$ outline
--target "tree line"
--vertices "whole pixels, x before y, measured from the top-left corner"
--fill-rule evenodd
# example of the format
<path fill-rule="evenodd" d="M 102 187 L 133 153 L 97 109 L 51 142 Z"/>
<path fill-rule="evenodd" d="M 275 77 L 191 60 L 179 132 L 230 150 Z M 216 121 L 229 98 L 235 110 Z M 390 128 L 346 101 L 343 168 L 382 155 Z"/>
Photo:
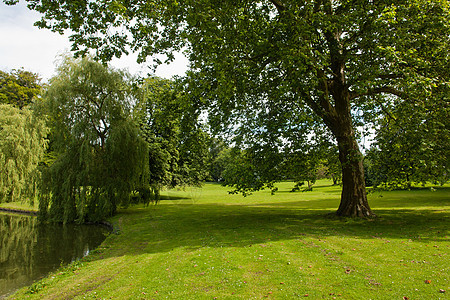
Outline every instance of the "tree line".
<path fill-rule="evenodd" d="M 58 222 L 96 222 L 114 214 L 119 206 L 125 207 L 136 201 L 147 203 L 159 200 L 161 189 L 187 185 L 198 185 L 205 181 L 219 182 L 232 188 L 231 192 L 246 195 L 266 187 L 275 192 L 274 182 L 291 179 L 294 183 L 292 191 L 310 191 L 318 178 L 331 178 L 335 184 L 340 184 L 342 175 L 337 145 L 325 127 L 306 117 L 293 132 L 301 143 L 293 144 L 288 141 L 269 147 L 264 143 L 267 132 L 254 130 L 252 138 L 262 142 L 249 146 L 235 143 L 236 139 L 228 139 L 223 135 L 214 137 L 193 109 L 181 82 L 154 77 L 134 78 L 126 72 L 108 67 L 89 58 L 77 59 L 65 56 L 57 70 L 57 74 L 46 85 L 41 85 L 38 75 L 22 70 L 15 70 L 9 73 L 2 72 L 0 124 L 2 173 L 0 194 L 2 202 L 23 200 L 38 201 L 40 219 Z M 427 115 L 427 120 L 413 119 L 429 129 L 429 135 L 413 122 L 396 123 L 386 117 L 380 119 L 375 141 L 365 157 L 367 186 L 410 187 L 412 183 L 444 183 L 449 179 L 446 167 L 445 143 L 437 143 L 449 138 L 442 126 L 443 116 L 438 114 L 442 109 Z"/>
<path fill-rule="evenodd" d="M 114 214 L 119 206 L 127 206 L 133 198 L 145 203 L 159 200 L 159 192 L 163 188 L 187 185 L 198 185 L 205 180 L 207 159 L 206 134 L 196 117 L 190 114 L 173 81 L 153 77 L 142 79 L 133 78 L 130 74 L 101 64 L 89 58 L 75 59 L 66 56 L 57 69 L 57 74 L 29 100 L 27 106 L 18 106 L 15 97 L 5 97 L 1 109 L 0 126 L 2 158 L 1 186 L 0 195 L 2 201 L 17 201 L 26 198 L 39 201 L 39 218 L 56 222 L 96 222 Z M 4 77 L 14 80 L 14 71 Z M 39 85 L 37 78 L 33 76 L 32 83 Z"/>
<path fill-rule="evenodd" d="M 212 133 L 223 135 L 241 150 L 235 158 L 243 163 L 228 173 L 233 175 L 230 185 L 243 192 L 269 187 L 288 169 L 308 169 L 315 151 L 311 145 L 320 145 L 322 136 L 337 148 L 342 182 L 341 202 L 336 213 L 341 216 L 370 217 L 374 215 L 367 200 L 366 181 L 394 184 L 430 180 L 445 181 L 448 176 L 448 147 L 449 41 L 450 6 L 448 0 L 432 1 L 423 0 L 379 1 L 358 0 L 346 1 L 317 0 L 311 1 L 272 0 L 213 1 L 163 0 L 148 5 L 140 1 L 112 1 L 106 0 L 85 2 L 61 1 L 57 7 L 46 1 L 28 0 L 28 7 L 42 14 L 37 26 L 61 33 L 70 28 L 74 52 L 82 56 L 94 51 L 96 58 L 106 62 L 131 51 L 137 53 L 139 63 L 157 54 L 166 55 L 168 63 L 181 48 L 190 60 L 190 68 L 181 84 L 181 94 L 188 104 L 192 116 L 198 116 L 207 111 Z M 361 124 L 372 127 L 377 140 L 369 156 L 362 152 L 358 143 Z M 99 128 L 100 134 L 109 126 L 105 123 Z M 377 170 L 383 170 L 383 174 L 375 177 Z M 9 5 L 16 2 L 3 0 Z"/>

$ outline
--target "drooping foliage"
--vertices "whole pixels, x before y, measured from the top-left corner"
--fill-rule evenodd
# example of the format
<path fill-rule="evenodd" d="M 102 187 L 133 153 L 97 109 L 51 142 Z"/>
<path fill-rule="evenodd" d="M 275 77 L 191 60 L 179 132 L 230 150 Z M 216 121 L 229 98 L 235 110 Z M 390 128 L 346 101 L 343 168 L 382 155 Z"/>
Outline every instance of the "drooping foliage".
<path fill-rule="evenodd" d="M 336 185 L 339 181 L 340 173 L 340 163 L 338 158 L 337 147 L 334 143 L 330 142 L 326 132 L 320 133 L 320 129 L 316 127 L 315 136 L 310 136 L 304 135 L 295 140 L 300 144 L 286 142 L 282 147 L 278 148 L 265 145 L 256 145 L 243 149 L 236 147 L 230 149 L 226 148 L 217 159 L 218 166 L 223 166 L 221 173 L 223 184 L 234 188 L 233 193 L 240 193 L 247 195 L 255 191 L 266 188 L 272 189 L 272 194 L 276 192 L 275 182 L 287 180 L 295 182 L 292 191 L 310 191 L 317 179 L 326 178 L 331 178 Z M 299 188 L 305 184 L 307 184 L 305 188 Z"/>
<path fill-rule="evenodd" d="M 52 145 L 57 158 L 44 172 L 43 191 L 39 207 L 41 217 L 59 222 L 73 222 L 98 221 L 113 214 L 119 205 L 127 205 L 132 191 L 148 188 L 148 146 L 141 136 L 137 123 L 132 117 L 131 109 L 136 100 L 134 96 L 132 86 L 126 73 L 108 67 L 87 58 L 76 60 L 65 57 L 58 68 L 57 75 L 50 80 L 50 85 L 44 96 L 47 102 L 52 134 Z"/>
<path fill-rule="evenodd" d="M 4 72 L 0 70 L 0 103 L 5 104 L 10 104 L 16 107 L 21 108 L 25 106 L 30 104 L 39 93 L 41 89 L 40 79 L 38 75 L 29 71 L 26 71 L 22 69 L 13 70 L 9 73 Z"/>
<path fill-rule="evenodd" d="M 191 62 L 188 76 L 190 93 L 198 108 L 208 107 L 212 125 L 218 129 L 234 129 L 250 147 L 257 142 L 246 128 L 262 128 L 274 134 L 267 146 L 274 148 L 286 141 L 285 128 L 296 128 L 298 118 L 306 113 L 315 115 L 326 126 L 338 145 L 343 187 L 337 215 L 365 217 L 373 215 L 366 198 L 362 155 L 357 142 L 354 113 L 356 108 L 371 114 L 378 114 L 403 102 L 412 105 L 417 100 L 435 101 L 433 86 L 448 85 L 449 80 L 448 71 L 449 27 L 450 17 L 448 1 L 408 0 L 395 1 L 343 0 L 339 1 L 323 0 L 305 1 L 289 0 L 233 1 L 194 0 L 126 1 L 60 1 L 58 6 L 47 1 L 27 0 L 30 8 L 43 13 L 39 26 L 61 32 L 68 28 L 74 32 L 72 39 L 75 49 L 82 53 L 94 48 L 100 58 L 107 60 L 132 50 L 138 52 L 140 62 L 154 54 L 167 54 L 169 59 L 173 58 L 173 52 L 185 48 Z"/>
<path fill-rule="evenodd" d="M 413 106 L 402 104 L 398 105 L 389 115 L 385 115 L 379 122 L 374 144 L 366 156 L 370 162 L 370 178 L 374 186 L 393 188 L 409 188 L 415 183 L 429 183 L 442 184 L 448 181 L 450 177 L 450 167 L 448 157 L 450 150 L 450 108 L 447 94 L 443 94 L 440 101 L 430 102 L 418 102 Z"/>
<path fill-rule="evenodd" d="M 26 108 L 20 109 L 8 104 L 0 104 L 0 202 L 22 201 L 28 198 L 32 203 L 34 201 L 37 193 L 37 187 L 40 177 L 40 173 L 37 167 L 44 155 L 47 143 L 46 136 L 48 131 L 44 119 L 36 117 L 32 110 Z"/>

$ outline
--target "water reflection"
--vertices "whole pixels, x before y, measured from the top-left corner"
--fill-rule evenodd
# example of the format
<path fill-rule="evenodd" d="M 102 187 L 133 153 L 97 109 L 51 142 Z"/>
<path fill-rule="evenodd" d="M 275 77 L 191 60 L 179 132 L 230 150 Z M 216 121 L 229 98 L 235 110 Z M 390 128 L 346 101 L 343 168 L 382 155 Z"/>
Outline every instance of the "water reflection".
<path fill-rule="evenodd" d="M 107 229 L 99 226 L 75 225 L 48 225 L 38 224 L 36 217 L 16 215 L 9 215 L 0 213 L 0 298 L 5 295 L 23 286 L 28 285 L 52 271 L 56 269 L 62 264 L 66 264 L 71 262 L 88 254 L 90 250 L 94 249 L 103 241 L 107 234 Z"/>

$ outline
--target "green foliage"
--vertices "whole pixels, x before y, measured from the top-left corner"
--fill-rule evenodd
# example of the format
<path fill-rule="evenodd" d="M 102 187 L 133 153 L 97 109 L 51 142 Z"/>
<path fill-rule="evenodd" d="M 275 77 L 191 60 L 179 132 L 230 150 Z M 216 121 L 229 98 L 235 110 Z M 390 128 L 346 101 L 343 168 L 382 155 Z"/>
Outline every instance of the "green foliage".
<path fill-rule="evenodd" d="M 94 48 L 99 58 L 107 60 L 128 52 L 128 47 L 137 52 L 139 62 L 155 54 L 165 54 L 170 62 L 174 52 L 184 48 L 191 63 L 186 82 L 188 93 L 196 108 L 208 110 L 211 124 L 216 131 L 228 131 L 248 148 L 262 143 L 262 148 L 269 147 L 276 153 L 283 143 L 295 142 L 291 133 L 297 130 L 303 136 L 302 123 L 305 115 L 325 125 L 339 147 L 343 183 L 342 204 L 337 214 L 349 215 L 358 212 L 365 216 L 372 214 L 365 196 L 362 157 L 356 141 L 358 119 L 354 112 L 361 110 L 365 119 L 369 120 L 403 102 L 414 105 L 415 101 L 436 101 L 433 88 L 448 85 L 449 47 L 450 36 L 449 31 L 450 15 L 448 1 L 409 0 L 401 1 L 335 1 L 327 0 L 303 1 L 283 0 L 255 1 L 163 0 L 151 3 L 136 1 L 90 1 L 86 2 L 60 1 L 57 6 L 46 1 L 28 0 L 30 8 L 43 14 L 38 26 L 60 32 L 72 29 L 73 48 L 81 55 Z M 270 182 L 270 176 L 264 176 Z"/>
<path fill-rule="evenodd" d="M 207 157 L 206 136 L 199 124 L 196 115 L 191 113 L 184 98 L 177 88 L 176 82 L 151 76 L 142 83 L 142 99 L 136 113 L 139 117 L 141 130 L 149 149 L 149 162 L 150 174 L 149 181 L 154 193 L 158 196 L 160 188 L 188 185 L 198 185 L 206 178 L 206 161 Z"/>
<path fill-rule="evenodd" d="M 36 294 L 40 292 L 40 291 L 46 287 L 46 284 L 44 280 L 41 280 L 41 281 L 33 283 L 32 285 L 28 287 L 27 294 Z"/>
<path fill-rule="evenodd" d="M 29 106 L 34 101 L 41 90 L 40 80 L 37 74 L 21 69 L 7 73 L 0 70 L 0 202 L 8 202 L 28 199 L 33 202 L 37 194 L 37 183 L 39 179 L 40 173 L 37 169 L 38 164 L 43 158 L 45 149 L 47 145 L 45 138 L 47 134 L 47 130 L 44 118 L 40 117 Z"/>
<path fill-rule="evenodd" d="M 26 108 L 20 109 L 8 104 L 0 104 L 0 202 L 22 201 L 27 198 L 33 203 L 37 194 L 37 185 L 41 174 L 37 168 L 44 155 L 47 143 L 46 136 L 48 131 L 44 119 L 37 117 L 30 109 Z"/>
<path fill-rule="evenodd" d="M 394 188 L 403 187 L 409 188 L 415 183 L 425 183 L 430 182 L 443 184 L 449 180 L 450 168 L 448 158 L 450 151 L 450 143 L 449 139 L 450 133 L 450 112 L 448 104 L 448 96 L 444 94 L 440 101 L 432 102 L 422 102 L 412 106 L 404 104 L 398 105 L 393 112 L 380 120 L 374 143 L 367 155 L 371 163 L 370 173 L 374 185 Z"/>
<path fill-rule="evenodd" d="M 224 180 L 224 175 L 223 173 L 227 166 L 227 165 L 231 158 L 231 150 L 222 139 L 211 137 L 208 142 L 209 150 L 209 175 L 208 180 L 216 182 L 220 182 Z"/>
<path fill-rule="evenodd" d="M 321 132 L 317 127 L 314 136 L 310 138 L 303 136 L 298 138 L 295 143 L 287 143 L 282 147 L 274 147 L 270 145 L 258 145 L 245 149 L 241 149 L 237 147 L 232 149 L 226 148 L 220 152 L 216 159 L 214 164 L 218 169 L 223 180 L 223 184 L 234 188 L 233 193 L 240 192 L 246 195 L 263 188 L 271 188 L 273 193 L 277 191 L 273 187 L 273 183 L 285 180 L 293 180 L 296 184 L 292 191 L 298 191 L 302 185 L 306 182 L 307 186 L 304 191 L 311 190 L 313 185 L 317 179 L 328 178 L 332 178 L 334 183 L 337 184 L 341 173 L 341 168 L 337 151 L 337 146 L 331 143 L 327 139 L 326 132 Z"/>
<path fill-rule="evenodd" d="M 263 172 L 269 170 L 270 167 L 274 171 L 274 165 L 267 164 L 268 160 L 262 157 L 263 153 L 256 153 L 250 150 L 251 149 L 242 150 L 238 148 L 234 148 L 228 152 L 224 158 L 225 160 L 225 168 L 223 172 L 223 180 L 222 184 L 232 187 L 234 190 L 229 193 L 241 193 L 245 196 L 251 195 L 254 192 L 266 187 L 271 188 L 273 182 L 269 182 L 264 176 L 268 173 Z M 265 164 L 258 163 L 258 159 L 263 159 Z M 269 152 L 271 156 L 273 154 Z"/>
<path fill-rule="evenodd" d="M 37 74 L 21 69 L 17 70 L 13 70 L 9 73 L 4 72 L 0 70 L 0 104 L 10 104 L 16 107 L 21 108 L 28 105 L 33 102 L 35 97 L 40 93 L 41 89 L 40 79 Z"/>
<path fill-rule="evenodd" d="M 139 129 L 131 114 L 131 108 L 135 100 L 130 80 L 124 72 L 111 69 L 87 58 L 76 60 L 65 57 L 58 69 L 58 74 L 50 80 L 50 85 L 44 96 L 48 104 L 48 110 L 52 132 L 52 145 L 57 156 L 52 165 L 45 169 L 43 184 L 45 193 L 40 201 L 40 217 L 60 222 L 72 222 L 99 221 L 115 213 L 118 205 L 127 205 L 132 191 L 143 188 L 148 188 L 148 146 L 140 135 Z"/>

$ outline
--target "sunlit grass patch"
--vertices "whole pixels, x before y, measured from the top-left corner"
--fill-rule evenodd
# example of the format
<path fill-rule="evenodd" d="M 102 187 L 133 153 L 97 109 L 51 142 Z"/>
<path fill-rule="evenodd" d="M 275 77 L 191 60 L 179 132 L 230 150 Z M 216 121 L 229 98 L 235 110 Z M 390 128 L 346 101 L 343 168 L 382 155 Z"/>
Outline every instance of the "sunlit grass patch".
<path fill-rule="evenodd" d="M 14 297 L 55 298 L 69 296 L 73 298 L 154 299 L 291 299 L 309 297 L 313 299 L 423 299 L 443 299 L 449 294 L 449 188 L 375 193 L 369 194 L 369 200 L 378 218 L 370 220 L 331 218 L 339 203 L 340 188 L 322 181 L 310 192 L 289 192 L 294 183 L 281 183 L 275 196 L 268 191 L 262 191 L 247 197 L 228 194 L 227 189 L 215 184 L 208 184 L 202 189 L 171 190 L 163 193 L 163 199 L 158 205 L 146 207 L 139 205 L 122 211 L 110 221 L 120 228 L 119 234 L 111 234 L 93 254 L 83 260 L 83 265 L 73 273 L 52 274 L 36 294 L 28 295 L 22 290 Z"/>
<path fill-rule="evenodd" d="M 38 203 L 36 202 L 32 205 L 28 203 L 30 202 L 22 202 L 18 201 L 20 202 L 12 202 L 0 203 L 0 208 L 10 209 L 22 211 L 37 211 L 38 209 Z"/>

